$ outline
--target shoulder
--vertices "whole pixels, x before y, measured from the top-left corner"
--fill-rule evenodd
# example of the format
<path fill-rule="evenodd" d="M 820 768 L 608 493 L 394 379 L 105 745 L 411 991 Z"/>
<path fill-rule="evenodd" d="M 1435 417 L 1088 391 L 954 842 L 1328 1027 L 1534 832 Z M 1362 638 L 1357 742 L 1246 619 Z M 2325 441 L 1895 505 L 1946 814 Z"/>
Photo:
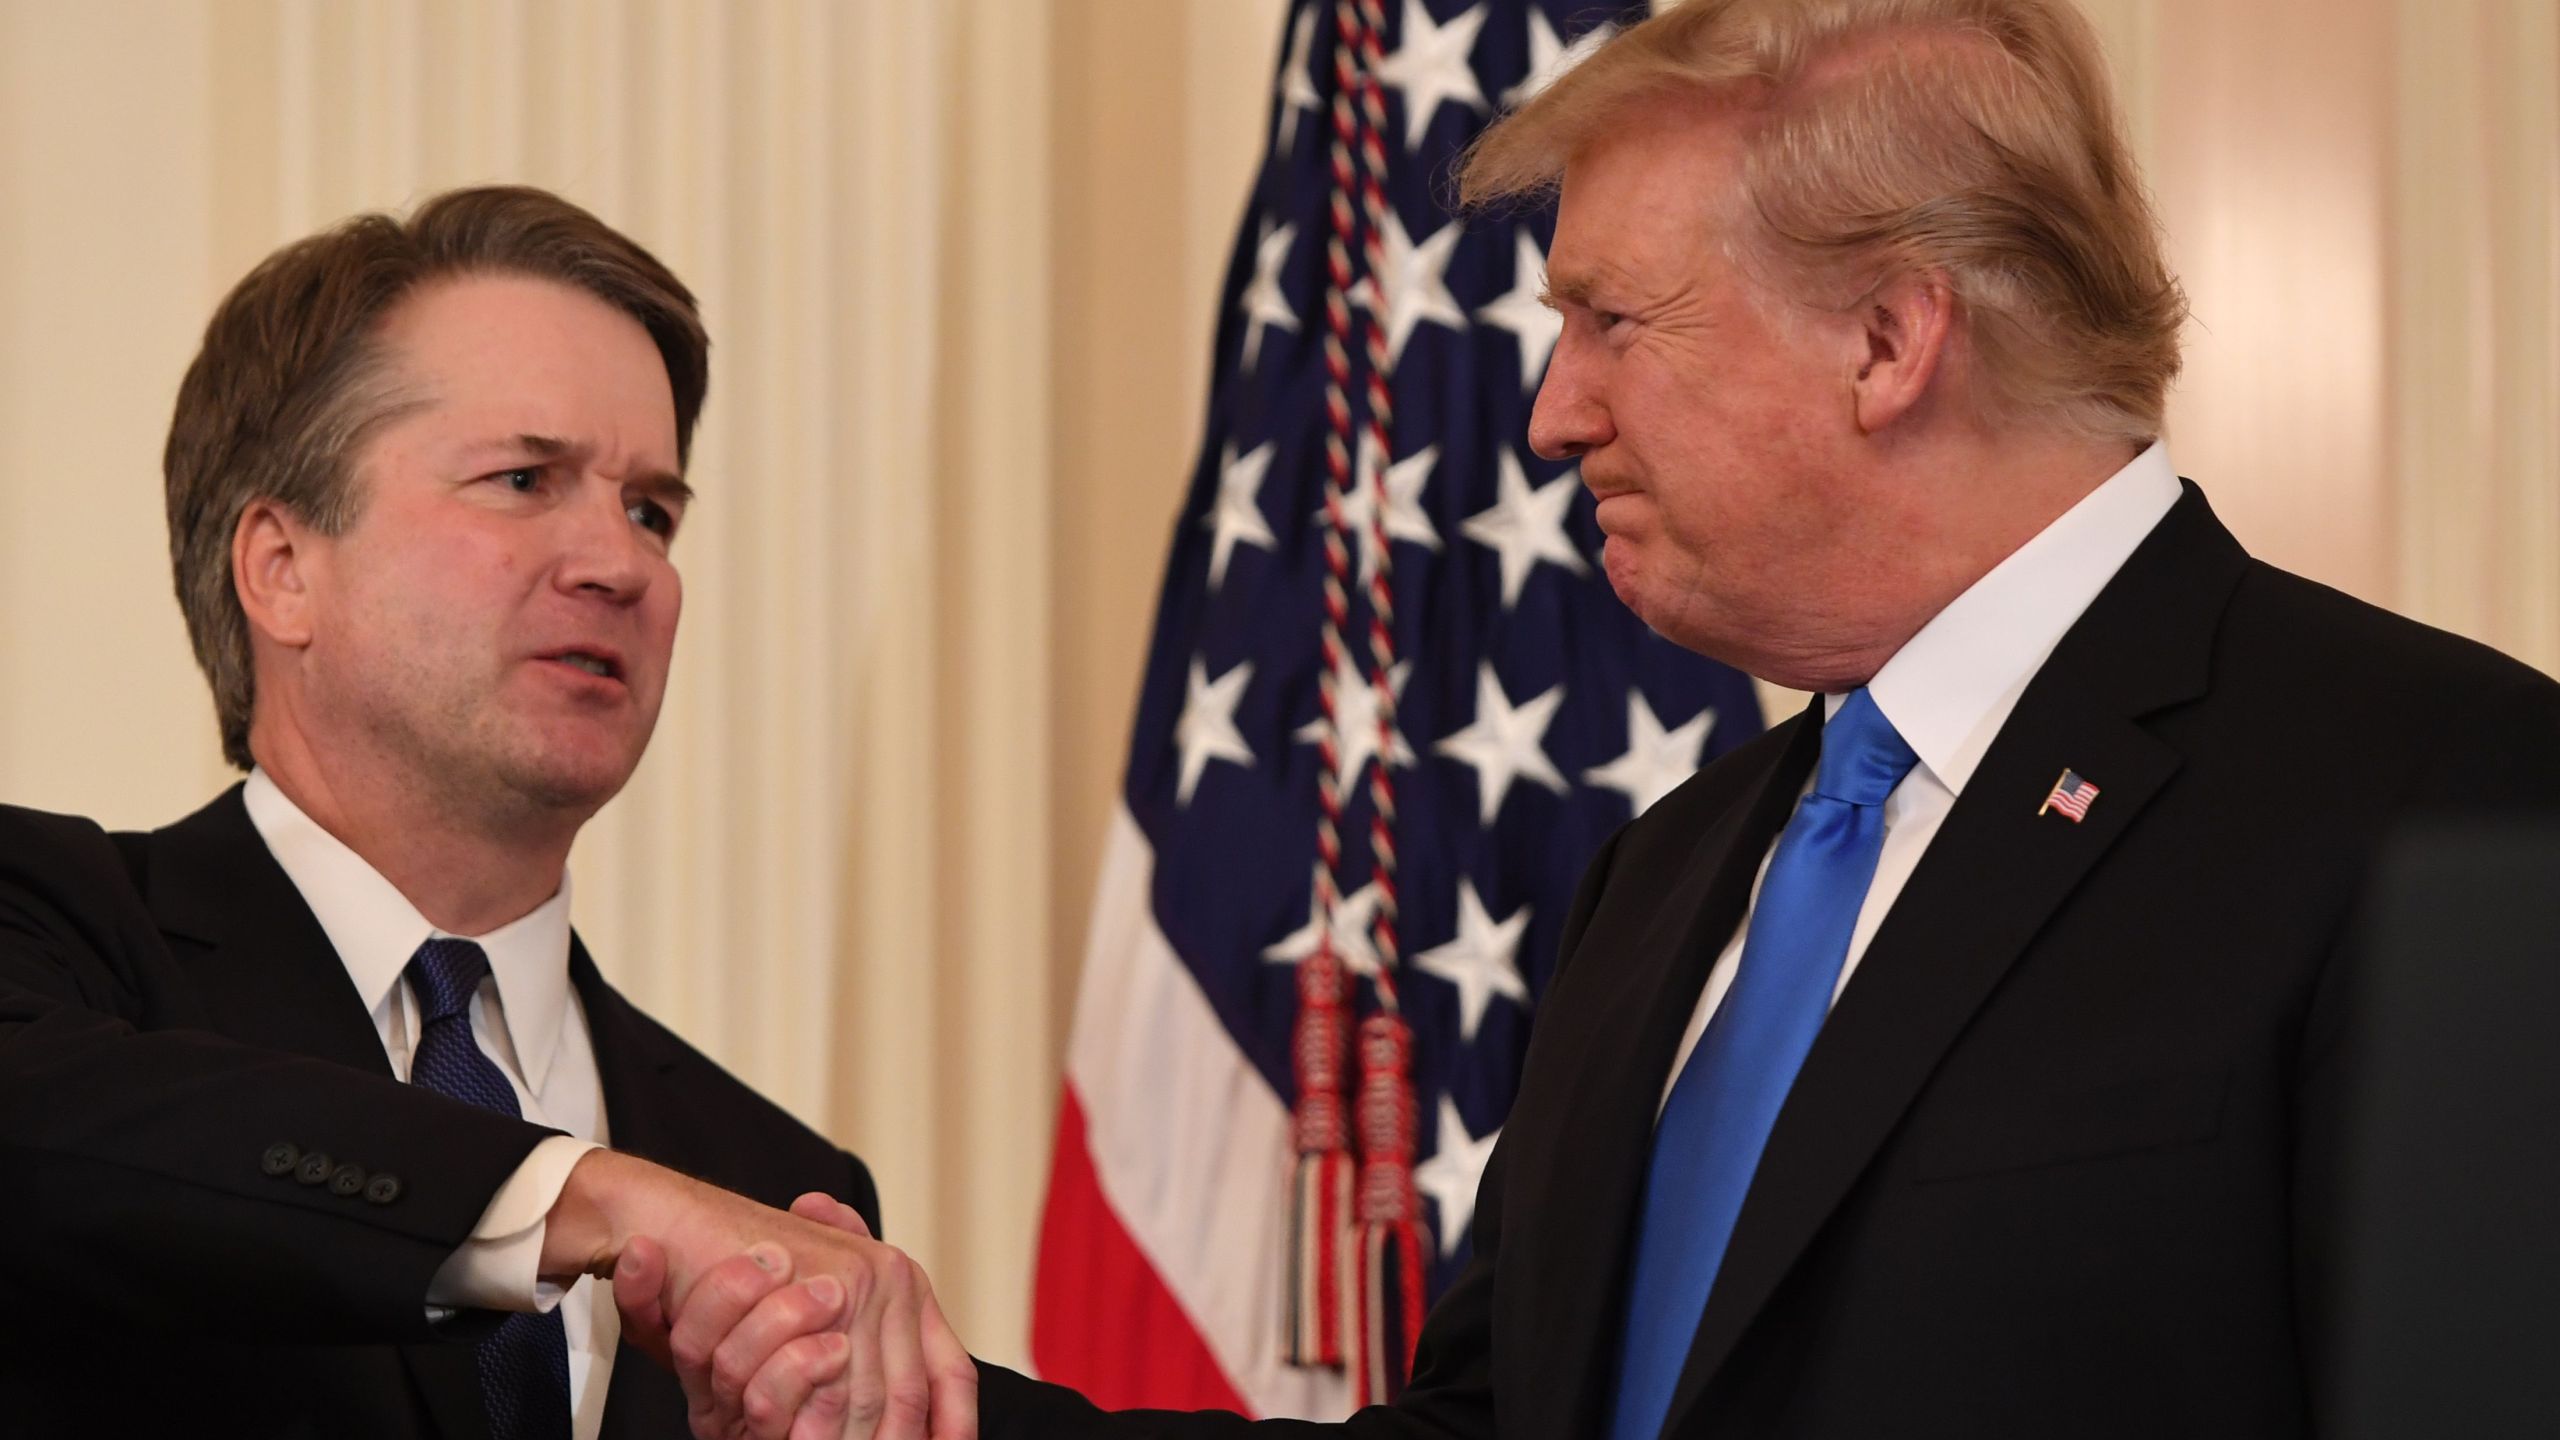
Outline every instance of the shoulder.
<path fill-rule="evenodd" d="M 51 930 L 78 914 L 126 903 L 140 904 L 135 878 L 116 840 L 92 819 L 0 804 L 0 926 L 14 931 Z"/>
<path fill-rule="evenodd" d="M 2560 697 L 2560 682 L 2488 646 L 2403 616 L 2262 562 L 2251 561 L 2234 591 L 2222 629 L 2227 659 L 2280 666 L 2326 690 L 2400 693 L 2423 684 L 2448 702 L 2504 695 Z"/>
<path fill-rule="evenodd" d="M 2232 597 L 2217 640 L 2214 691 L 2234 698 L 2224 712 L 2245 711 L 2309 765 L 2325 765 L 2396 795 L 2409 807 L 2560 805 L 2560 681 L 2486 645 L 2434 628 L 2262 563 L 2252 562 Z"/>
<path fill-rule="evenodd" d="M 2545 741 L 2557 738 L 2542 728 L 2560 720 L 2560 681 L 2488 646 L 2389 611 L 2302 577 L 2253 561 L 2232 596 L 2217 645 L 2217 681 L 2255 692 L 2280 691 L 2300 709 L 2302 723 L 2325 729 L 2389 728 L 2395 735 L 2484 733 L 2519 724 Z"/>

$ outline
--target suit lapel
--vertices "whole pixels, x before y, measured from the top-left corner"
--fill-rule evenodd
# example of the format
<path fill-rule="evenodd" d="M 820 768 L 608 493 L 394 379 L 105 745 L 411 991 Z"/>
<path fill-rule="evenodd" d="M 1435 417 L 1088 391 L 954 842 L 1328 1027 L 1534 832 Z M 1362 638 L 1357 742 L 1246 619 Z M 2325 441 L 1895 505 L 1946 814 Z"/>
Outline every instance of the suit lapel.
<path fill-rule="evenodd" d="M 146 838 L 144 890 L 155 919 L 186 963 L 216 1029 L 227 1036 L 268 1049 L 310 1056 L 386 1077 L 393 1074 L 370 1012 L 316 919 L 249 819 L 239 786 L 235 786 L 200 811 Z M 470 1440 L 490 1434 L 472 1346 L 461 1342 L 395 1346 L 439 1434 Z"/>
<path fill-rule="evenodd" d="M 684 1154 L 685 1145 L 670 1123 L 676 1107 L 666 1102 L 667 1074 L 678 1062 L 628 1000 L 607 984 L 580 940 L 573 936 L 569 972 L 588 1026 L 603 1097 L 606 1132 L 615 1150 L 649 1158 L 691 1174 L 699 1171 L 699 1159 Z M 687 1404 L 674 1378 L 627 1341 L 619 1345 L 614 1361 L 598 1440 L 632 1440 L 683 1433 Z"/>
<path fill-rule="evenodd" d="M 2180 758 L 2136 720 L 2205 691 L 2214 631 L 2247 557 L 2191 486 L 2038 671 L 1884 921 L 1816 1041 L 1777 1121 L 1739 1218 L 1675 1396 L 1665 1434 L 1677 1433 L 1754 1318 L 1856 1181 L 1975 1012 L 2052 915 L 2175 773 Z M 2080 824 L 2037 808 L 2067 766 L 2100 785 L 2101 795 Z"/>
<path fill-rule="evenodd" d="M 643 1023 L 633 1005 L 605 982 L 580 939 L 572 936 L 570 978 L 581 1003 L 593 1047 L 604 1104 L 607 1131 L 614 1149 L 689 1170 L 687 1158 L 670 1152 L 683 1147 L 667 1123 L 669 1107 L 655 1102 L 665 1086 L 663 1078 L 679 1059 L 657 1042 L 653 1028 Z"/>
<path fill-rule="evenodd" d="M 1534 1180 L 1538 1223 L 1516 1243 L 1536 1258 L 1516 1268 L 1521 1302 L 1504 1308 L 1530 1328 L 1516 1339 L 1537 1352 L 1540 1362 L 1504 1400 L 1505 1413 L 1523 1410 L 1527 1434 L 1585 1433 L 1600 1414 L 1614 1342 L 1557 1346 L 1555 1336 L 1615 1337 L 1659 1095 L 1713 960 L 1739 923 L 1761 860 L 1790 812 L 1818 751 L 1819 710 L 1811 709 L 1762 740 L 1762 769 L 1703 834 L 1639 940 L 1623 955 L 1595 954 L 1577 963 L 1598 992 L 1573 1033 L 1555 1041 L 1574 1057 L 1565 1100 L 1551 1112 L 1559 1129 L 1552 1160 Z"/>

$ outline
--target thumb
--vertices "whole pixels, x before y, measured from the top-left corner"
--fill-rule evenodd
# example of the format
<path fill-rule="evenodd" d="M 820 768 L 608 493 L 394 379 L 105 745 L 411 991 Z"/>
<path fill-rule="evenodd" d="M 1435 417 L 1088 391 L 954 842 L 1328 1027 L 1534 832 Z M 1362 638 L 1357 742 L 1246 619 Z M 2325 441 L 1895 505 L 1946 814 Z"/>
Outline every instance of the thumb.
<path fill-rule="evenodd" d="M 614 1265 L 612 1280 L 614 1301 L 621 1316 L 622 1338 L 631 1342 L 662 1366 L 670 1365 L 668 1341 L 669 1326 L 664 1300 L 668 1275 L 666 1254 L 659 1242 L 644 1236 L 634 1236 L 626 1243 Z"/>
<path fill-rule="evenodd" d="M 807 1192 L 795 1199 L 790 1206 L 790 1214 L 867 1239 L 872 1237 L 869 1227 L 854 1208 L 821 1192 Z"/>

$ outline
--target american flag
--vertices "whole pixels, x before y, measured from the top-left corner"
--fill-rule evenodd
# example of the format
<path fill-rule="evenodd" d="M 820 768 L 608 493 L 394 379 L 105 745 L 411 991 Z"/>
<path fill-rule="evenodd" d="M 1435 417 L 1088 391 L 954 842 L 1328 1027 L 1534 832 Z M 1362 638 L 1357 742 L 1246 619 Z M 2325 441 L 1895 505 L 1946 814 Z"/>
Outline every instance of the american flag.
<path fill-rule="evenodd" d="M 2060 813 L 2075 823 L 2083 821 L 2091 803 L 2099 793 L 2099 788 L 2071 770 L 2066 769 L 2054 786 L 2039 814 L 2049 809 Z"/>
<path fill-rule="evenodd" d="M 1034 1365 L 1110 1406 L 1147 1404 L 1327 1418 L 1395 1389 L 1418 1298 L 1393 1294 L 1399 1272 L 1434 1298 L 1460 1270 L 1479 1177 L 1506 1114 L 1579 872 L 1606 836 L 1708 760 L 1761 729 L 1748 680 L 1650 635 L 1613 595 L 1596 564 L 1602 542 L 1574 469 L 1528 453 L 1526 420 L 1559 324 L 1538 302 L 1552 212 L 1506 213 L 1463 224 L 1447 210 L 1455 158 L 1485 123 L 1605 39 L 1612 13 L 1581 0 L 1298 0 L 1287 16 L 1266 151 L 1227 277 L 1205 436 L 1172 544 L 1114 832 L 1106 849 L 1072 1037 L 1034 1295 Z M 1356 1169 L 1323 1173 L 1308 1139 L 1332 1123 Z M 1382 1132 L 1352 1100 L 1366 1087 L 1407 1096 Z M 1410 1056 L 1379 1058 L 1362 1048 L 1399 1016 Z M 1347 1227 L 1402 1207 L 1364 1253 Z M 1349 1206 L 1310 1225 L 1319 1191 Z"/>

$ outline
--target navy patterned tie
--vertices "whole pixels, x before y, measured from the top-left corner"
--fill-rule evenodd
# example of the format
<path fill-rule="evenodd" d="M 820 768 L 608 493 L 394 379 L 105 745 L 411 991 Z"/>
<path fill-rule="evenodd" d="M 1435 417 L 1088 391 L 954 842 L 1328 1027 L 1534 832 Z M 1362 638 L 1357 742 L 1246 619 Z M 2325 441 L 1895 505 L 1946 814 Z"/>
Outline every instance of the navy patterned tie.
<path fill-rule="evenodd" d="M 419 948 L 406 969 L 422 1018 L 412 1066 L 411 1083 L 482 1108 L 520 1117 L 521 1109 L 508 1079 L 474 1041 L 468 1003 L 490 968 L 484 952 L 472 941 L 432 937 Z M 547 1313 L 510 1315 L 495 1333 L 477 1348 L 477 1366 L 494 1440 L 567 1440 L 571 1433 L 566 1336 L 558 1308 Z"/>

